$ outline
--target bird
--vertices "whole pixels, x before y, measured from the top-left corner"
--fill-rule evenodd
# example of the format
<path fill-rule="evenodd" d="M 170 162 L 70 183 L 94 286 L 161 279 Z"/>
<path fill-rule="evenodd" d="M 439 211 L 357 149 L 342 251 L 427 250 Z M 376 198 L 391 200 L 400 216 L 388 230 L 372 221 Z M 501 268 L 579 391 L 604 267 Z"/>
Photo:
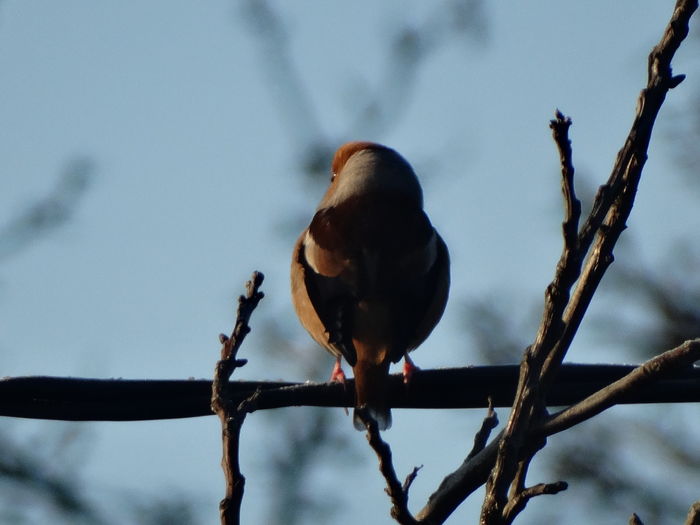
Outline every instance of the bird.
<path fill-rule="evenodd" d="M 364 430 L 367 415 L 376 422 L 379 430 L 388 430 L 392 422 L 388 400 L 389 366 L 405 357 L 404 382 L 408 382 L 416 368 L 407 354 L 425 340 L 441 318 L 447 303 L 450 281 L 450 262 L 447 246 L 424 212 L 422 187 L 411 165 L 395 150 L 375 142 L 355 141 L 340 145 L 332 160 L 330 183 L 308 227 L 301 233 L 294 246 L 291 268 L 291 288 L 293 305 L 301 323 L 315 341 L 337 358 L 331 377 L 332 381 L 346 381 L 341 364 L 342 357 L 352 367 L 355 384 L 355 406 L 352 423 L 359 430 Z"/>

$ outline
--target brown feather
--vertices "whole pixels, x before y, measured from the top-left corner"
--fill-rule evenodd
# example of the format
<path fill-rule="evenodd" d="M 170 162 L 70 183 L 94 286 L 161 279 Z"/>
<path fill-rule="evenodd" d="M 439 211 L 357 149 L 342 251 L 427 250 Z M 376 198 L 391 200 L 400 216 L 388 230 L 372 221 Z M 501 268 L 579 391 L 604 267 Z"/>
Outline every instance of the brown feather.
<path fill-rule="evenodd" d="M 355 342 L 355 347 L 359 355 L 369 355 L 371 360 L 359 359 L 353 369 L 355 384 L 355 404 L 356 408 L 353 415 L 353 424 L 357 430 L 366 430 L 358 410 L 367 410 L 369 415 L 377 422 L 379 430 L 387 430 L 391 425 L 392 421 L 390 408 L 388 404 L 388 382 L 389 360 L 385 358 L 384 362 L 374 362 L 374 356 L 378 353 L 370 348 L 365 348 L 360 342 Z"/>
<path fill-rule="evenodd" d="M 339 147 L 332 164 L 334 177 L 308 228 L 297 240 L 292 261 L 292 293 L 295 309 L 303 325 L 316 341 L 337 357 L 343 355 L 353 368 L 356 390 L 355 427 L 364 429 L 361 413 L 371 416 L 382 430 L 390 428 L 391 418 L 387 395 L 389 366 L 424 341 L 442 316 L 447 299 L 449 286 L 449 257 L 446 246 L 422 210 L 422 191 L 410 165 L 393 150 L 371 142 L 352 142 Z M 357 156 L 348 164 L 351 157 L 366 150 L 372 150 Z"/>
<path fill-rule="evenodd" d="M 367 141 L 355 141 L 343 144 L 335 153 L 332 162 L 332 174 L 336 175 L 340 173 L 348 160 L 353 154 L 359 151 L 367 149 L 389 149 L 379 144 Z"/>

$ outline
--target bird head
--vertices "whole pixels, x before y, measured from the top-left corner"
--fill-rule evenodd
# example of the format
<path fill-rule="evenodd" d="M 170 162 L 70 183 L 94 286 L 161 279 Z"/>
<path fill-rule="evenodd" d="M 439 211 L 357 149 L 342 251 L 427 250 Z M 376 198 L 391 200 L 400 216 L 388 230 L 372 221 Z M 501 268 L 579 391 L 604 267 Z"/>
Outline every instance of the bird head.
<path fill-rule="evenodd" d="M 400 194 L 421 209 L 423 202 L 422 191 L 417 178 L 410 164 L 395 150 L 373 142 L 358 141 L 345 143 L 336 152 L 333 159 L 331 181 L 328 189 L 317 209 L 336 206 L 348 199 L 361 197 L 383 192 Z"/>

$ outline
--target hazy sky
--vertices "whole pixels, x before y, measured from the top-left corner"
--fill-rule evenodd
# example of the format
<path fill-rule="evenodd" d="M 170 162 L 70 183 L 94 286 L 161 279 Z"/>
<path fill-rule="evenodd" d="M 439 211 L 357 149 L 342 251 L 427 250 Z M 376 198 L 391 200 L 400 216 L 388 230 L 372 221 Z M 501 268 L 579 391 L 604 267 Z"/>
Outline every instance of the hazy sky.
<path fill-rule="evenodd" d="M 528 305 L 541 299 L 561 250 L 558 159 L 547 124 L 557 107 L 571 117 L 575 166 L 591 188 L 605 180 L 631 123 L 637 96 L 646 79 L 646 56 L 666 25 L 674 3 L 657 1 L 489 3 L 485 8 L 485 35 L 446 38 L 418 69 L 414 87 L 386 128 L 367 130 L 357 118 L 358 99 L 380 88 L 387 69 L 387 38 L 399 27 L 421 24 L 438 4 L 417 1 L 357 2 L 271 2 L 286 25 L 289 53 L 307 91 L 314 113 L 292 112 L 298 131 L 280 111 L 290 93 L 260 64 L 266 57 L 240 2 L 4 1 L 0 6 L 0 226 L 55 186 L 60 173 L 72 159 L 86 157 L 94 163 L 94 177 L 71 222 L 0 266 L 0 345 L 3 375 L 59 375 L 138 378 L 210 378 L 218 353 L 217 333 L 231 330 L 235 299 L 253 269 L 264 271 L 266 298 L 253 318 L 253 331 L 241 353 L 251 361 L 238 378 L 303 380 L 282 360 L 256 359 L 267 339 L 255 327 L 267 319 L 300 345 L 308 340 L 292 313 L 288 289 L 289 256 L 297 230 L 310 217 L 325 183 L 313 183 L 301 173 L 299 141 L 317 126 L 330 140 L 371 139 L 393 146 L 413 163 L 423 182 L 427 210 L 452 252 L 452 298 L 440 327 L 414 356 L 420 367 L 463 366 L 470 342 L 460 327 L 462 300 L 493 295 Z M 218 423 L 214 417 L 185 421 L 85 425 L 91 443 L 82 467 L 94 490 L 180 491 L 196 500 L 205 522 L 214 523 L 223 491 Z M 672 238 L 700 227 L 696 195 L 685 191 L 667 134 L 684 103 L 699 89 L 696 42 L 688 42 L 676 57 L 674 70 L 690 74 L 662 110 L 627 238 L 634 241 L 640 261 L 655 262 L 664 258 Z M 402 476 L 416 464 L 426 464 L 412 490 L 416 506 L 464 456 L 477 423 L 460 413 L 396 412 L 394 428 L 387 434 Z M 336 492 L 347 505 L 334 523 L 389 523 L 388 504 L 372 453 L 361 445 L 357 466 L 331 462 L 317 483 L 338 483 L 339 476 L 348 478 Z M 260 524 L 266 515 L 264 461 L 271 427 L 254 414 L 244 428 L 244 472 L 248 479 L 243 521 Z M 595 354 L 579 342 L 568 357 L 576 361 L 625 361 L 614 349 Z M 558 497 L 564 507 L 585 497 L 572 489 Z M 479 499 L 458 514 L 473 522 Z M 34 431 L 35 423 L 11 422 L 18 433 Z M 330 371 L 332 358 L 315 349 Z M 626 508 L 615 519 L 620 522 L 630 514 Z"/>

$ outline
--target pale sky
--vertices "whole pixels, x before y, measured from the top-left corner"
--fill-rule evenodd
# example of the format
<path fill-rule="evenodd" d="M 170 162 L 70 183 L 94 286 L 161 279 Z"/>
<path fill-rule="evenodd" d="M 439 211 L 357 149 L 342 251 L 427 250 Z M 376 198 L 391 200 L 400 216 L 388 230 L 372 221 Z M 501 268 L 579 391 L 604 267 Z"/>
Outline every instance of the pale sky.
<path fill-rule="evenodd" d="M 94 178 L 72 221 L 0 266 L 0 328 L 1 374 L 142 378 L 210 378 L 218 355 L 217 333 L 231 331 L 234 301 L 253 270 L 264 271 L 266 297 L 253 317 L 253 330 L 240 355 L 251 360 L 237 378 L 307 380 L 292 376 L 284 362 L 254 357 L 264 351 L 265 337 L 256 327 L 271 319 L 300 346 L 309 340 L 293 316 L 288 289 L 289 258 L 300 219 L 309 219 L 324 187 L 305 178 L 298 163 L 298 140 L 278 110 L 286 86 L 274 86 L 259 61 L 264 57 L 238 2 L 22 1 L 0 2 L 0 225 L 50 190 L 68 161 L 78 156 L 94 161 Z M 558 157 L 547 125 L 557 107 L 572 118 L 573 162 L 590 187 L 604 182 L 632 121 L 637 95 L 646 80 L 646 56 L 665 28 L 673 1 L 488 3 L 484 41 L 453 37 L 427 58 L 398 117 L 376 136 L 355 121 L 358 96 L 378 89 L 386 67 L 386 35 L 399 25 L 420 23 L 431 9 L 423 2 L 398 0 L 378 3 L 271 2 L 287 25 L 290 55 L 299 70 L 315 111 L 298 129 L 316 125 L 330 138 L 375 140 L 396 148 L 413 164 L 423 182 L 427 212 L 449 246 L 452 262 L 451 300 L 440 326 L 414 356 L 419 367 L 464 366 L 469 341 L 460 327 L 463 300 L 498 293 L 526 306 L 541 299 L 561 250 Z M 170 422 L 85 424 L 91 442 L 81 468 L 93 491 L 179 491 L 196 501 L 204 523 L 215 523 L 223 490 L 218 423 L 214 417 Z M 661 261 L 673 238 L 700 229 L 696 194 L 685 190 L 667 138 L 674 115 L 700 86 L 696 42 L 687 42 L 674 62 L 674 72 L 689 74 L 661 112 L 630 227 L 641 261 Z M 401 477 L 417 464 L 425 465 L 412 490 L 412 502 L 417 507 L 467 452 L 480 414 L 397 411 L 388 436 Z M 358 445 L 357 465 L 330 464 L 315 483 L 338 484 L 337 494 L 345 504 L 334 523 L 392 523 L 375 458 L 347 417 L 338 419 Z M 261 472 L 271 427 L 254 414 L 244 426 L 243 469 L 248 481 L 243 517 L 245 523 L 264 522 L 266 478 Z M 568 360 L 624 362 L 619 349 L 591 353 L 584 324 L 581 341 L 575 343 Z M 481 502 L 477 497 L 452 517 L 452 522 L 474 522 Z M 557 497 L 562 507 L 581 505 L 583 495 L 572 489 Z M 34 435 L 37 422 L 9 421 L 16 435 Z M 321 350 L 313 349 L 331 370 L 332 359 Z M 630 514 L 626 508 L 614 520 L 622 523 Z"/>

